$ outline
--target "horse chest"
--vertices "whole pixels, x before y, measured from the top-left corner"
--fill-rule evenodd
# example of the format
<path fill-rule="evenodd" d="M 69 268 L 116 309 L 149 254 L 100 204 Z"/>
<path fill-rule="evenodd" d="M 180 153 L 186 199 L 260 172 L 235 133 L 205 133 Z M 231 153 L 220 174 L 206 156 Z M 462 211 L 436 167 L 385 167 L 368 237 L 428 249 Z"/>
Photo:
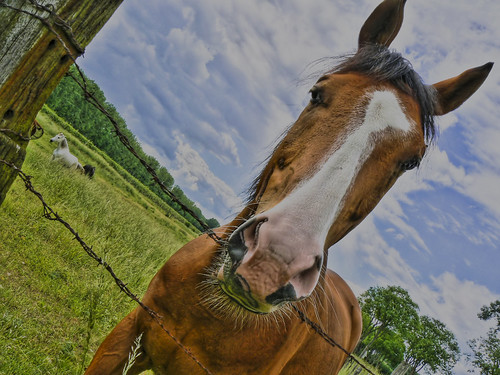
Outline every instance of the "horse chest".
<path fill-rule="evenodd" d="M 321 374 L 325 375 L 336 373 L 344 361 L 344 354 L 325 344 L 320 337 L 305 330 L 296 330 L 292 332 L 284 333 L 279 340 L 281 345 L 272 345 L 268 336 L 264 333 L 260 336 L 248 335 L 244 332 L 230 334 L 217 337 L 206 337 L 203 332 L 198 332 L 195 339 L 191 340 L 189 336 L 182 338 L 185 344 L 201 363 L 214 374 L 223 375 L 245 374 L 250 375 L 272 375 Z M 205 374 L 201 368 L 178 347 L 173 348 L 169 344 L 171 350 L 161 356 L 152 356 L 155 374 L 171 374 L 182 375 Z"/>
<path fill-rule="evenodd" d="M 329 346 L 317 335 L 298 319 L 289 320 L 286 324 L 284 322 L 269 324 L 263 327 L 238 328 L 231 324 L 217 319 L 197 308 L 187 310 L 181 306 L 171 306 L 170 317 L 166 323 L 173 334 L 194 354 L 196 358 L 214 374 L 223 375 L 245 374 L 250 375 L 277 375 L 309 373 L 320 374 L 334 374 L 334 368 L 343 363 L 344 357 L 342 352 Z M 146 331 L 144 346 L 147 354 L 151 360 L 156 374 L 170 374 L 183 375 L 204 374 L 204 372 L 171 338 L 166 336 L 156 324 L 151 324 Z M 341 341 L 342 337 L 335 337 Z"/>
<path fill-rule="evenodd" d="M 211 261 L 214 251 L 205 251 L 207 247 L 214 246 L 210 239 L 201 236 L 184 247 L 175 254 L 153 280 L 143 301 L 166 318 L 166 325 L 174 336 L 180 340 L 212 373 L 222 375 L 246 374 L 251 375 L 275 375 L 308 373 L 321 374 L 334 374 L 333 368 L 343 363 L 344 357 L 342 352 L 329 346 L 321 337 L 313 332 L 298 318 L 292 314 L 276 321 L 261 322 L 257 324 L 242 325 L 230 319 L 219 317 L 204 306 L 198 294 L 191 291 L 199 289 L 201 280 L 200 273 Z M 204 373 L 196 363 L 156 324 L 151 323 L 145 312 L 141 312 L 139 332 L 145 332 L 144 348 L 152 362 L 155 373 L 185 375 Z M 317 303 L 328 307 L 319 312 L 321 320 L 329 327 L 332 318 L 342 326 L 350 327 L 350 317 L 343 310 L 333 311 L 334 306 L 344 306 L 342 299 L 332 291 L 328 285 L 324 289 L 328 303 L 321 296 Z M 328 327 L 335 339 L 346 344 L 348 335 L 341 329 L 332 329 Z M 311 315 L 315 314 L 313 308 L 305 311 Z M 343 284 L 336 282 L 336 288 L 342 288 Z M 328 274 L 325 280 L 330 280 L 333 276 Z M 199 248 L 205 248 L 203 253 Z"/>
<path fill-rule="evenodd" d="M 203 365 L 207 367 L 213 374 L 224 375 L 244 374 L 253 375 L 273 375 L 296 374 L 298 369 L 305 365 L 310 369 L 320 362 L 331 362 L 332 354 L 330 349 L 326 348 L 329 359 L 325 357 L 322 361 L 311 361 L 312 357 L 321 357 L 322 353 L 316 350 L 316 346 L 311 343 L 316 338 L 307 334 L 306 329 L 292 329 L 292 332 L 280 332 L 279 335 L 270 334 L 269 330 L 259 330 L 252 332 L 245 330 L 228 330 L 215 332 L 198 326 L 196 330 L 192 330 L 188 335 L 183 337 L 183 342 Z M 189 375 L 205 373 L 185 353 L 181 348 L 172 345 L 171 340 L 163 342 L 165 346 L 157 344 L 153 353 L 149 352 L 156 374 L 166 374 Z M 320 371 L 314 373 L 323 374 L 332 373 Z"/>
<path fill-rule="evenodd" d="M 78 161 L 76 157 L 71 154 L 67 148 L 63 148 L 59 149 L 59 148 L 53 151 L 53 159 L 62 163 L 67 167 L 71 167 L 78 163 Z"/>
<path fill-rule="evenodd" d="M 67 154 L 68 152 L 63 149 L 55 149 L 53 153 L 53 156 L 56 157 L 62 157 L 65 153 Z"/>

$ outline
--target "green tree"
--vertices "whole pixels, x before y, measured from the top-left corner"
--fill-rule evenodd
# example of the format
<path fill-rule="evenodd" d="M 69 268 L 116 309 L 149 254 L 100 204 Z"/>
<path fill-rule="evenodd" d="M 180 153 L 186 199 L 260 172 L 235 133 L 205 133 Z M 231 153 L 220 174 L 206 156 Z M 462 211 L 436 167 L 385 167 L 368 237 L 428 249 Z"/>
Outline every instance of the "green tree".
<path fill-rule="evenodd" d="M 218 221 L 214 218 L 211 218 L 207 220 L 207 224 L 211 229 L 216 228 L 220 225 Z"/>
<path fill-rule="evenodd" d="M 493 302 L 488 306 L 483 306 L 478 316 L 481 320 L 489 320 L 493 318 L 495 318 L 497 322 L 497 329 L 500 329 L 500 300 L 498 300 Z"/>
<path fill-rule="evenodd" d="M 423 369 L 427 372 L 432 373 L 450 374 L 460 355 L 459 347 L 454 335 L 442 322 L 433 318 L 418 315 L 418 306 L 411 298 L 406 290 L 397 286 L 389 286 L 387 287 L 372 287 L 362 294 L 359 299 L 362 310 L 364 325 L 361 346 L 357 351 L 371 363 L 381 369 L 384 373 L 388 373 L 387 368 L 394 374 L 414 374 Z"/>
<path fill-rule="evenodd" d="M 411 298 L 406 290 L 398 286 L 377 287 L 370 288 L 360 296 L 359 302 L 362 310 L 365 315 L 364 326 L 362 336 L 362 341 L 366 344 L 360 356 L 364 356 L 371 346 L 381 335 L 389 330 L 395 331 L 400 334 L 406 333 L 414 321 L 418 319 L 418 313 L 419 307 Z"/>
<path fill-rule="evenodd" d="M 406 350 L 404 363 L 408 365 L 415 373 L 425 368 L 426 372 L 432 373 L 451 374 L 453 368 L 460 356 L 460 351 L 458 343 L 453 333 L 439 320 L 426 316 L 421 316 L 417 321 L 413 328 L 405 333 Z"/>
<path fill-rule="evenodd" d="M 497 326 L 489 329 L 486 337 L 480 337 L 469 341 L 468 344 L 472 351 L 472 354 L 469 354 L 467 360 L 481 371 L 481 374 L 488 375 L 500 375 L 500 300 L 492 302 L 489 306 L 483 306 L 478 316 L 482 320 L 496 319 Z"/>
<path fill-rule="evenodd" d="M 472 339 L 468 343 L 473 352 L 473 355 L 468 355 L 468 359 L 473 365 L 479 369 L 481 374 L 488 375 L 500 375 L 500 339 L 499 330 L 496 328 L 491 328 L 488 332 L 487 336 L 476 339 Z"/>
<path fill-rule="evenodd" d="M 359 344 L 355 351 L 357 355 L 364 358 L 373 365 L 378 367 L 381 372 L 386 373 L 390 373 L 395 366 L 403 360 L 405 347 L 403 339 L 403 334 L 409 330 L 413 322 L 418 320 L 418 313 L 419 307 L 411 298 L 406 290 L 398 286 L 394 286 L 380 287 L 378 286 L 370 288 L 359 297 L 359 302 L 362 310 L 363 324 L 363 330 L 361 339 Z"/>
<path fill-rule="evenodd" d="M 400 334 L 390 330 L 386 330 L 376 341 L 374 341 L 367 353 L 365 359 L 371 364 L 378 367 L 381 373 L 390 374 L 395 367 L 404 360 L 405 344 Z"/>

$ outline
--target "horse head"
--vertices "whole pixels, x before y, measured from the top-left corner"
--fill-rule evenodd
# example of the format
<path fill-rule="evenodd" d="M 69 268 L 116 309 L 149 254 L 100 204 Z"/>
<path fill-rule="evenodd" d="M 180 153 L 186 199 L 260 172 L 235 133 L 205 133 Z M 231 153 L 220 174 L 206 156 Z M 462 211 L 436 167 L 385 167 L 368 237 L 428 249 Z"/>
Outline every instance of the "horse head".
<path fill-rule="evenodd" d="M 279 309 L 284 304 L 301 300 L 311 295 L 326 269 L 327 250 L 362 221 L 403 173 L 418 166 L 435 131 L 433 117 L 448 113 L 458 107 L 478 89 L 491 69 L 492 63 L 468 70 L 456 77 L 431 85 L 424 84 L 409 62 L 398 53 L 388 48 L 401 27 L 405 0 L 384 0 L 372 13 L 361 28 L 357 52 L 343 58 L 337 66 L 319 78 L 310 91 L 311 100 L 278 145 L 256 182 L 248 205 L 233 223 L 237 228 L 228 233 L 227 254 L 217 273 L 217 280 L 225 294 L 242 307 L 255 313 L 265 314 Z"/>
<path fill-rule="evenodd" d="M 58 134 L 49 140 L 51 141 L 49 142 L 57 142 L 55 143 L 60 144 L 66 140 L 66 139 L 63 133 L 62 132 Z"/>

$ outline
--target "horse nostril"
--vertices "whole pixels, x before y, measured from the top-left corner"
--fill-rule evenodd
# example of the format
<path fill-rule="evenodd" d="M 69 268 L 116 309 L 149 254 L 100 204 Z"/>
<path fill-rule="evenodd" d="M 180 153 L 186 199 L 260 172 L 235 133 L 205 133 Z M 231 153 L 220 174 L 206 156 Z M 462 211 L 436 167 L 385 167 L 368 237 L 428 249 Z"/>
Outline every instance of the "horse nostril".
<path fill-rule="evenodd" d="M 233 264 L 237 264 L 243 259 L 248 249 L 246 248 L 243 232 L 237 229 L 231 236 L 228 242 L 228 253 L 230 257 Z"/>
<path fill-rule="evenodd" d="M 317 271 L 320 271 L 323 263 L 323 256 L 319 256 L 319 255 L 315 257 L 315 261 L 314 265 Z"/>
<path fill-rule="evenodd" d="M 299 274 L 298 277 L 301 282 L 305 284 L 309 284 L 314 280 L 317 278 L 317 274 L 320 272 L 322 265 L 323 261 L 323 257 L 321 256 L 316 256 L 315 259 L 314 263 L 310 268 L 306 269 Z"/>
<path fill-rule="evenodd" d="M 259 229 L 262 224 L 268 220 L 266 219 L 257 221 L 255 217 L 246 222 L 236 229 L 230 237 L 228 241 L 228 252 L 233 264 L 236 264 L 242 261 L 244 257 L 248 250 L 247 243 L 254 244 L 257 238 Z"/>
<path fill-rule="evenodd" d="M 315 256 L 314 263 L 308 268 L 303 270 L 294 277 L 292 278 L 291 282 L 295 288 L 298 294 L 298 299 L 303 299 L 310 295 L 314 289 L 318 281 L 322 266 L 323 266 L 323 256 Z"/>
<path fill-rule="evenodd" d="M 289 283 L 284 286 L 280 288 L 275 292 L 271 294 L 266 297 L 266 302 L 272 305 L 277 305 L 283 302 L 289 301 L 293 301 L 297 300 L 297 296 L 294 288 L 292 284 Z"/>

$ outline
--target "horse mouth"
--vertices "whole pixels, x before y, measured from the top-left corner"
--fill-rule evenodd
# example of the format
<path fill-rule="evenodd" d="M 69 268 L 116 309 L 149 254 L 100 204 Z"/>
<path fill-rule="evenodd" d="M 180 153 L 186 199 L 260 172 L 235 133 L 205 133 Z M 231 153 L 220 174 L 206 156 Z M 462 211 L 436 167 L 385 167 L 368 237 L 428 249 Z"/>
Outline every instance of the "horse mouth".
<path fill-rule="evenodd" d="M 219 285 L 224 294 L 228 296 L 230 300 L 246 310 L 256 314 L 263 315 L 270 313 L 272 309 L 262 309 L 262 306 L 249 295 L 244 294 L 244 295 L 238 293 L 234 293 L 233 288 L 228 283 L 219 280 Z"/>
<path fill-rule="evenodd" d="M 216 279 L 221 291 L 228 297 L 230 301 L 236 304 L 246 310 L 255 314 L 264 315 L 273 312 L 278 307 L 266 303 L 262 303 L 256 300 L 250 291 L 250 287 L 244 279 L 234 271 L 234 269 L 231 265 L 231 260 L 227 257 L 217 273 Z"/>

